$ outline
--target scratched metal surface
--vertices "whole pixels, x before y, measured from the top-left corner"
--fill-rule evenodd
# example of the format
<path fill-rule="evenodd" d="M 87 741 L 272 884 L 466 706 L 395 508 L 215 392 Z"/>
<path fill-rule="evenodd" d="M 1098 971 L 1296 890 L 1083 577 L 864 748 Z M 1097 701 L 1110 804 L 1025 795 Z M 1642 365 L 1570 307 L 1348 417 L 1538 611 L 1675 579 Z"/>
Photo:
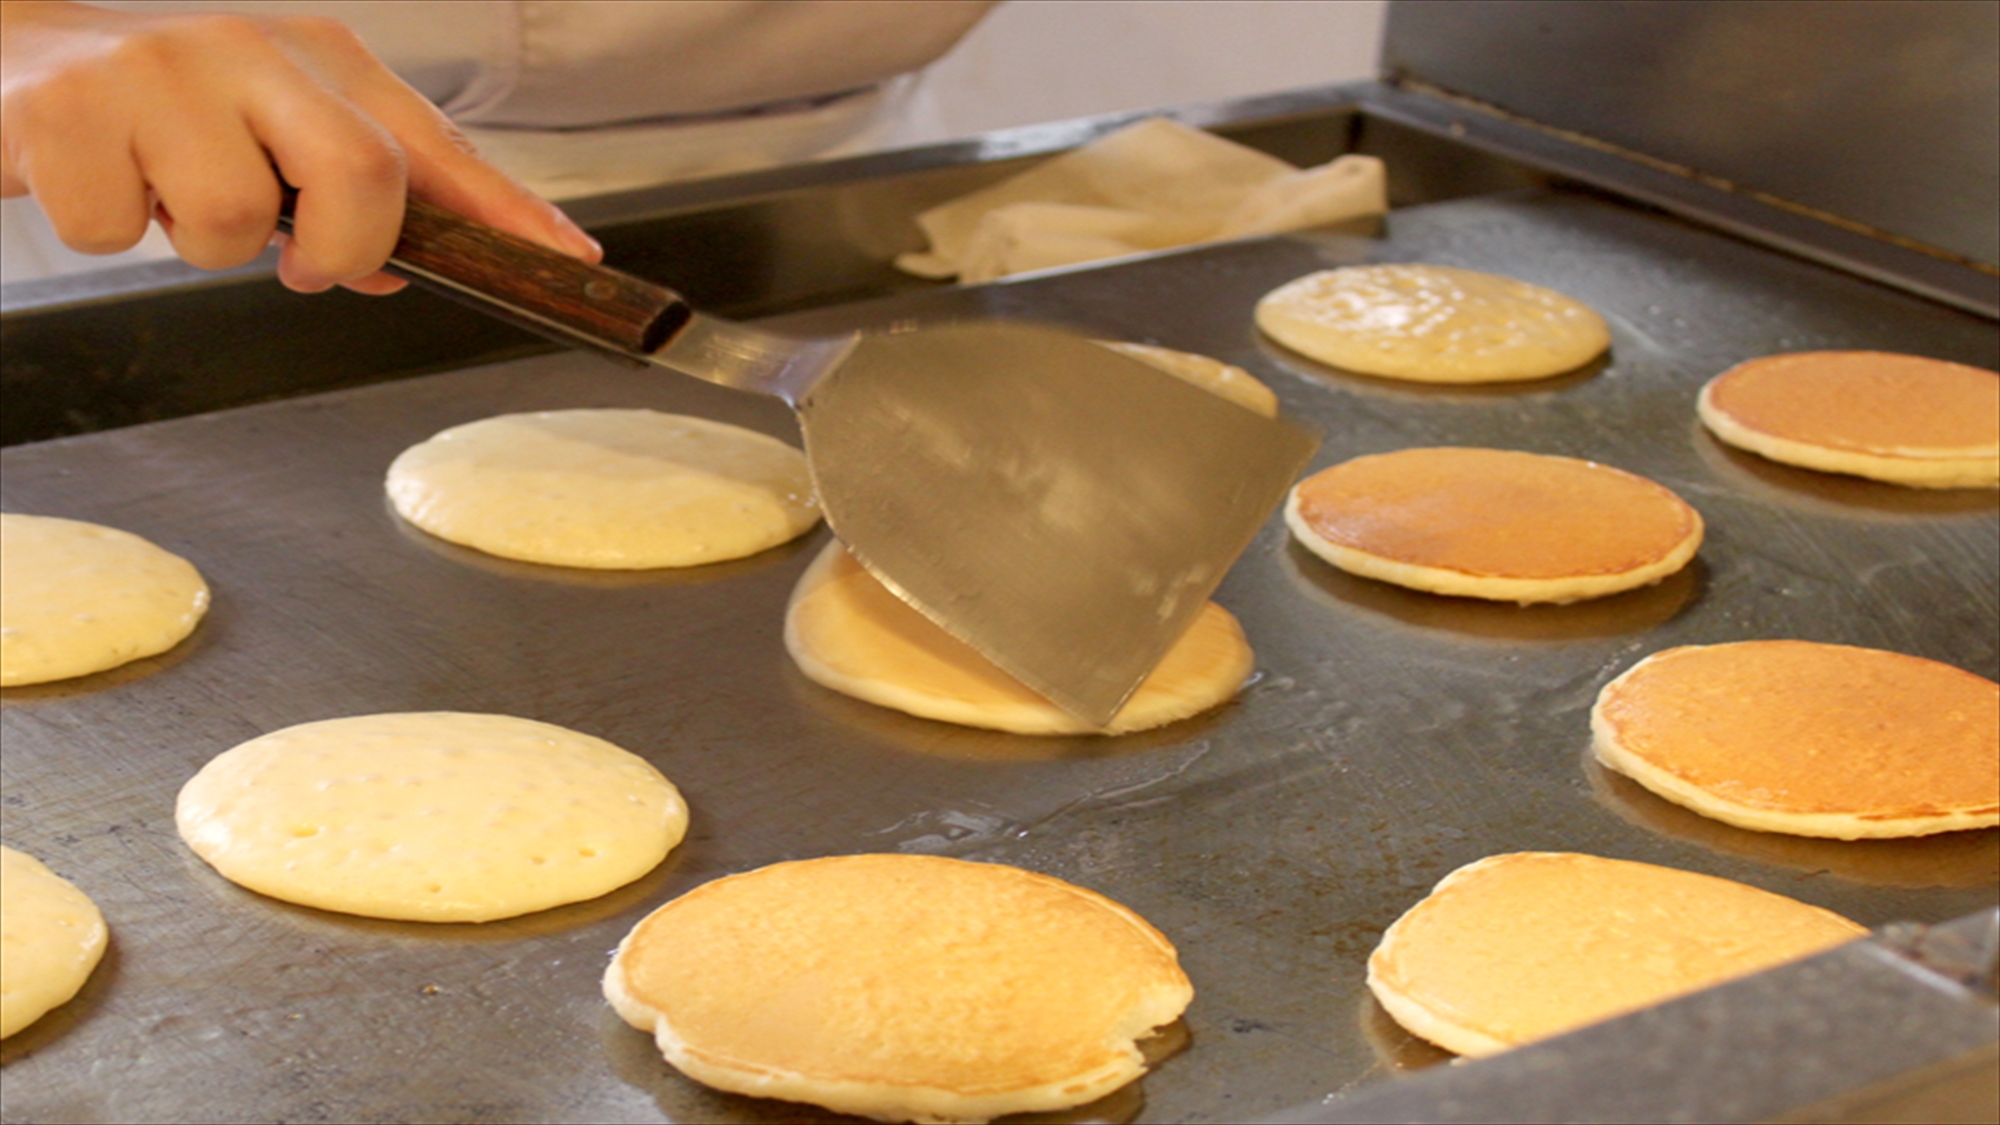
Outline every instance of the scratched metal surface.
<path fill-rule="evenodd" d="M 1413 208 L 1393 215 L 1381 237 L 1319 235 L 1250 243 L 1029 280 L 819 311 L 788 323 L 822 328 L 978 312 L 1054 317 L 1099 333 L 1204 352 L 1248 367 L 1327 437 L 1317 464 L 1422 443 L 1482 444 L 1596 458 L 1669 484 L 1704 512 L 1710 535 L 1693 569 L 1652 589 L 1575 607 L 1523 609 L 1418 595 L 1337 574 L 1289 543 L 1275 518 L 1219 591 L 1257 647 L 1258 679 L 1228 708 L 1160 731 L 1117 739 L 1020 739 L 915 720 L 826 693 L 790 668 L 779 637 L 785 595 L 826 533 L 756 558 L 688 573 L 593 575 L 505 563 L 441 544 L 398 524 L 380 495 L 382 469 L 400 449 L 446 426 L 500 411 L 615 405 L 684 410 L 789 435 L 782 409 L 690 381 L 559 355 L 6 450 L 4 509 L 98 520 L 143 534 L 197 561 L 216 589 L 215 608 L 190 641 L 168 655 L 70 684 L 4 692 L 4 834 L 92 894 L 113 927 L 111 952 L 78 999 L 4 1044 L 5 1120 L 756 1121 L 814 1119 L 812 1109 L 711 1094 L 675 1074 L 598 999 L 606 952 L 651 907 L 712 877 L 784 859 L 870 850 L 922 851 L 1019 864 L 1099 889 L 1137 909 L 1175 940 L 1197 989 L 1184 1050 L 1080 1120 L 1239 1121 L 1437 1062 L 1366 999 L 1362 962 L 1382 929 L 1450 868 L 1497 851 L 1561 848 L 1668 864 L 1750 882 L 1877 924 L 1948 919 L 1996 901 L 1996 832 L 1846 844 L 1747 833 L 1693 817 L 1587 765 L 1587 708 L 1603 683 L 1650 651 L 1680 643 L 1791 636 L 1889 647 L 2000 676 L 2000 518 L 1993 493 L 1919 493 L 1786 469 L 1720 448 L 1697 429 L 1692 406 L 1699 383 L 1736 360 L 1780 350 L 1845 346 L 1909 351 L 1996 367 L 1993 325 L 1591 195 L 1534 192 Z M 405 709 L 491 710 L 546 720 L 608 738 L 656 762 L 691 799 L 693 834 L 659 870 L 602 900 L 488 926 L 428 926 L 347 918 L 266 900 L 224 882 L 179 845 L 171 819 L 176 789 L 205 760 L 247 737 L 309 719 Z M 1583 374 L 1501 391 L 1422 390 L 1331 373 L 1258 340 L 1248 314 L 1261 292 L 1313 268 L 1365 260 L 1426 260 L 1504 272 L 1578 295 L 1608 316 L 1615 343 L 1608 361 Z"/>

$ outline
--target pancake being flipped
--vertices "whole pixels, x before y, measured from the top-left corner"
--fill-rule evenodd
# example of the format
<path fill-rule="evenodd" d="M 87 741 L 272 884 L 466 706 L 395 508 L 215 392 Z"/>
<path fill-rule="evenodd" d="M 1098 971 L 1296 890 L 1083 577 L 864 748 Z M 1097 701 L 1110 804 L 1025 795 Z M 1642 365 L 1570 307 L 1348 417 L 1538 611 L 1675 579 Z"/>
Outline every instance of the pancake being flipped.
<path fill-rule="evenodd" d="M 504 558 L 549 565 L 606 569 L 686 567 L 747 557 L 793 539 L 817 523 L 819 515 L 804 454 L 781 441 L 753 431 L 700 418 L 631 409 L 592 409 L 504 415 L 455 426 L 401 453 L 387 471 L 386 490 L 399 515 L 434 536 Z"/>
<path fill-rule="evenodd" d="M 730 1092 L 805 1102 L 882 1121 L 979 1122 L 1005 1114 L 1059 1109 L 1097 1100 L 1146 1070 L 1135 1042 L 1177 1019 L 1193 995 L 1170 942 L 1132 911 L 1102 896 L 1047 876 L 1011 867 L 916 855 L 855 855 L 777 864 L 705 884 L 651 913 L 622 941 L 604 978 L 605 995 L 622 1019 L 653 1036 L 668 1062 L 695 1080 Z"/>
<path fill-rule="evenodd" d="M 11 1036 L 76 995 L 101 958 L 107 943 L 107 931 L 101 915 L 87 896 L 34 858 L 12 848 L 0 847 L 0 1038 Z"/>
<path fill-rule="evenodd" d="M 1652 584 L 1691 561 L 1703 537 L 1702 517 L 1673 492 L 1647 479 L 1593 462 L 1523 452 L 1440 446 L 1358 457 L 1305 478 L 1293 488 L 1285 508 L 1286 521 L 1301 544 L 1340 569 L 1390 583 L 1436 593 L 1522 603 L 1575 602 Z"/>
<path fill-rule="evenodd" d="M 1821 951 L 1867 934 L 1865 928 L 1828 911 L 1731 881 L 1647 864 L 1568 853 L 1513 853 L 1486 858 L 1456 870 L 1388 929 L 1368 962 L 1368 985 L 1385 1009 L 1410 1032 L 1462 1055 L 1484 1056 L 1565 1032 Z"/>
<path fill-rule="evenodd" d="M 1044 735 L 1100 733 L 1033 692 L 895 596 L 834 541 L 806 570 L 793 594 L 786 613 L 785 646 L 806 677 L 843 694 L 920 717 L 1019 734 Z M 1120 734 L 1149 729 L 1196 715 L 1231 699 L 1253 671 L 1253 654 L 1235 617 L 1210 602 L 1102 733 Z"/>
<path fill-rule="evenodd" d="M 1286 347 L 1333 367 L 1370 375 L 1421 382 L 1463 384 L 1539 379 L 1574 370 L 1605 351 L 1611 340 L 1603 319 L 1586 306 L 1557 292 L 1509 278 L 1454 267 L 1414 264 L 1385 264 L 1337 268 L 1308 275 L 1274 290 L 1259 301 L 1254 316 L 1260 330 Z"/>
<path fill-rule="evenodd" d="M 138 536 L 120 530 L 75 520 L 9 513 L 0 516 L 0 686 L 26 685 L 77 677 L 113 668 L 172 648 L 191 633 L 208 608 L 210 596 L 206 582 L 190 563 Z"/>
<path fill-rule="evenodd" d="M 637 879 L 658 864 L 686 832 L 687 809 L 677 790 L 649 762 L 600 739 L 541 722 L 505 716 L 440 712 L 368 715 L 300 724 L 253 739 L 212 759 L 180 791 L 175 811 L 180 835 L 194 851 L 228 879 L 261 894 L 321 909 L 374 917 L 431 922 L 486 922 L 594 898 Z"/>
<path fill-rule="evenodd" d="M 1264 416 L 1274 418 L 1278 416 L 1277 397 L 1267 386 L 1241 368 L 1206 356 L 1156 346 L 1126 342 L 1099 340 L 1102 346 L 1147 364 Z"/>
<path fill-rule="evenodd" d="M 1844 839 L 1916 836 L 2000 824 L 2000 684 L 1949 665 L 1902 654 L 1847 646 L 1781 640 L 1680 647 L 1653 654 L 1605 686 L 1592 710 L 1593 748 L 1598 759 L 1664 798 L 1726 823 L 1755 830 Z"/>
<path fill-rule="evenodd" d="M 1821 351 L 1770 356 L 1742 363 L 1709 381 L 1697 401 L 1702 422 L 1723 442 L 1783 463 L 1915 487 L 2000 487 L 2000 373 L 1919 356 L 1867 351 Z"/>

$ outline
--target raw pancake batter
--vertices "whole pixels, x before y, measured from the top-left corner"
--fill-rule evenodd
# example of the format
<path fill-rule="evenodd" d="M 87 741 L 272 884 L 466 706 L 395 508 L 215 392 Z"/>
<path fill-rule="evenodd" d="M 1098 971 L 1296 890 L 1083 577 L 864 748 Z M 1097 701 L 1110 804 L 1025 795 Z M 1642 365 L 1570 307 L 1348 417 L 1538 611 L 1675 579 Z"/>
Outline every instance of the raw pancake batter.
<path fill-rule="evenodd" d="M 1611 343 L 1604 320 L 1589 308 L 1563 294 L 1513 279 L 1448 266 L 1390 264 L 1338 268 L 1307 275 L 1267 294 L 1254 309 L 1257 326 L 1272 339 L 1323 364 L 1369 375 L 1431 383 L 1478 383 L 1538 379 L 1574 370 L 1603 352 Z"/>
<path fill-rule="evenodd" d="M 506 716 L 441 712 L 368 715 L 301 724 L 253 739 L 212 759 L 180 792 L 175 814 L 181 836 L 197 854 L 233 882 L 276 898 L 342 913 L 430 922 L 477 922 L 509 917 L 600 896 L 651 871 L 686 832 L 688 811 L 677 790 L 648 762 L 600 739 L 544 723 Z"/>
<path fill-rule="evenodd" d="M 1788 640 L 1677 647 L 1650 656 L 1605 686 L 1592 710 L 1593 748 L 1599 762 L 1632 778 L 1662 797 L 1729 824 L 1754 830 L 1846 839 L 1917 836 L 2000 824 L 2000 684 L 1947 664 L 1874 649 Z"/>
<path fill-rule="evenodd" d="M 46 683 L 101 671 L 170 649 L 191 633 L 209 606 L 209 587 L 191 564 L 136 535 L 81 521 L 9 513 L 0 516 L 0 686 Z"/>
<path fill-rule="evenodd" d="M 0 847 L 0 1039 L 13 1035 L 74 996 L 100 960 L 107 943 L 107 931 L 99 911 L 83 893 L 32 857 L 12 848 Z"/>
<path fill-rule="evenodd" d="M 883 1121 L 982 1122 L 1005 1114 L 1045 1111 L 1088 1103 L 1138 1077 L 1146 1068 L 1135 1042 L 1177 1019 L 1194 994 L 1169 941 L 1134 912 L 1100 895 L 1047 876 L 1007 866 L 917 855 L 855 855 L 783 863 L 709 882 L 652 912 L 622 941 L 604 979 L 606 998 L 629 1024 L 652 1035 L 668 1061 L 692 1078 L 726 1091 L 806 1102 Z"/>
<path fill-rule="evenodd" d="M 1368 985 L 1388 1012 L 1412 1033 L 1462 1055 L 1487 1055 L 1581 1027 L 1808 955 L 1866 935 L 1866 929 L 1831 912 L 1732 881 L 1653 865 L 1568 853 L 1516 853 L 1489 857 L 1456 870 L 1388 929 L 1369 960 Z"/>
<path fill-rule="evenodd" d="M 587 409 L 497 416 L 451 428 L 399 455 L 388 470 L 386 489 L 397 511 L 414 525 L 443 539 L 505 558 L 552 565 L 607 569 L 685 567 L 746 557 L 790 540 L 812 527 L 820 517 L 803 453 L 781 441 L 747 429 L 693 417 L 632 409 Z"/>

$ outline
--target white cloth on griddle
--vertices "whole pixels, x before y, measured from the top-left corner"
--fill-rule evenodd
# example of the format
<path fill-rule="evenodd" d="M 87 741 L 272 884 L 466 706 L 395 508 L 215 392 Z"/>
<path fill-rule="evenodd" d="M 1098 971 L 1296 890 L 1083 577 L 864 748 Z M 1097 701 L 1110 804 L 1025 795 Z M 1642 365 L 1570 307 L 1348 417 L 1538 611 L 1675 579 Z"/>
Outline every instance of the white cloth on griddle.
<path fill-rule="evenodd" d="M 927 251 L 899 256 L 898 267 L 921 276 L 975 283 L 1020 273 L 1226 239 L 1299 230 L 1386 211 L 1385 169 L 1377 158 L 1349 154 L 1315 168 L 1299 169 L 1283 160 L 1167 118 L 1149 118 L 1045 162 L 1017 176 L 921 213 L 917 221 L 931 244 Z"/>

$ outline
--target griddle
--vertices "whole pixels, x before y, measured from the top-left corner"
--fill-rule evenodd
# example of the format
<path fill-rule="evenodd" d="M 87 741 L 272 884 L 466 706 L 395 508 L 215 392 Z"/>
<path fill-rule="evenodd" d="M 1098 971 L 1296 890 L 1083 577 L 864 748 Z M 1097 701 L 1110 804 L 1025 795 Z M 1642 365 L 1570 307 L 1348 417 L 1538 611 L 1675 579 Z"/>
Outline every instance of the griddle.
<path fill-rule="evenodd" d="M 1786 636 L 1895 649 L 2000 677 L 2000 504 L 1991 492 L 1920 492 L 1786 468 L 1719 446 L 1694 420 L 1701 382 L 1748 356 L 1812 348 L 1881 348 L 1995 367 L 2000 346 L 1988 321 L 1580 187 L 1513 190 L 1394 211 L 1381 228 L 1243 242 L 978 287 L 931 290 L 768 319 L 767 327 L 816 332 L 976 314 L 1053 319 L 1096 334 L 1200 352 L 1249 368 L 1325 439 L 1316 468 L 1361 454 L 1434 443 L 1484 445 L 1597 459 L 1667 484 L 1703 512 L 1709 535 L 1693 567 L 1650 589 L 1568 607 L 1521 608 L 1411 593 L 1333 571 L 1270 522 L 1218 592 L 1256 647 L 1257 676 L 1233 704 L 1165 729 L 1117 738 L 1026 738 L 948 727 L 843 698 L 804 680 L 783 653 L 782 607 L 825 531 L 751 559 L 681 572 L 591 573 L 511 563 L 442 543 L 400 522 L 383 500 L 381 476 L 396 452 L 446 427 L 500 412 L 617 405 L 694 413 L 797 440 L 782 406 L 570 353 L 542 356 L 6 449 L 4 509 L 92 520 L 135 531 L 197 562 L 215 588 L 214 608 L 190 640 L 170 653 L 90 678 L 0 694 L 6 843 L 37 855 L 92 896 L 110 921 L 111 951 L 78 998 L 3 1045 L 6 1121 L 791 1121 L 825 1117 L 813 1108 L 715 1094 L 680 1076 L 602 1003 L 597 985 L 612 946 L 644 912 L 708 879 L 781 860 L 872 850 L 1012 863 L 1094 888 L 1138 910 L 1174 940 L 1197 990 L 1170 1056 L 1137 1085 L 1071 1120 L 1237 1121 L 1391 1081 L 1446 1058 L 1395 1028 L 1364 990 L 1363 962 L 1382 930 L 1451 868 L 1498 851 L 1575 850 L 1719 874 L 1838 911 L 1869 925 L 1944 922 L 1995 904 L 2000 831 L 1854 844 L 1750 833 L 1692 815 L 1591 764 L 1587 712 L 1598 688 L 1649 652 L 1679 644 Z M 243 740 L 292 723 L 377 711 L 449 709 L 519 714 L 608 738 L 657 764 L 690 799 L 692 834 L 658 870 L 605 898 L 507 922 L 435 926 L 346 917 L 268 900 L 221 880 L 176 839 L 174 793 L 203 762 Z M 1607 358 L 1571 376 L 1498 389 L 1417 387 L 1340 374 L 1258 338 L 1249 315 L 1260 294 L 1310 270 L 1369 261 L 1427 261 L 1501 272 L 1577 296 L 1606 315 L 1615 341 Z"/>

